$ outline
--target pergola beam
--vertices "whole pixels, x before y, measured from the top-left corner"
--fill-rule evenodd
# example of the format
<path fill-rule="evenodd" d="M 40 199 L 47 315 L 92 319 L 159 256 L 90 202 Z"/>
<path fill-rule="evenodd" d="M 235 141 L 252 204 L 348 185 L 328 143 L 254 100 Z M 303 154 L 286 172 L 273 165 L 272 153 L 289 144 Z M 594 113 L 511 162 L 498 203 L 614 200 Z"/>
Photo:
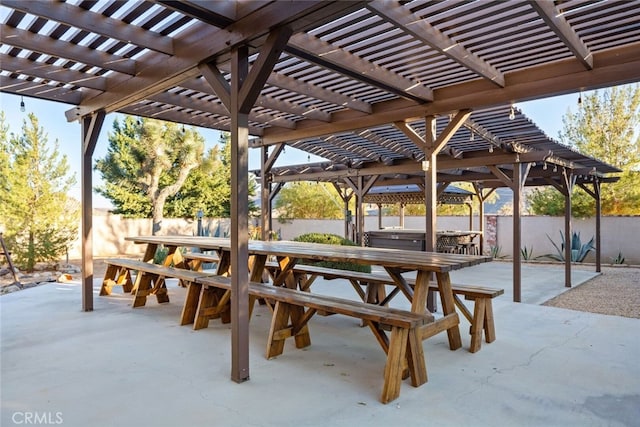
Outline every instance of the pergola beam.
<path fill-rule="evenodd" d="M 549 27 L 560 39 L 583 65 L 589 70 L 593 69 L 593 56 L 589 49 L 582 41 L 555 6 L 554 2 L 546 1 L 536 1 L 534 0 L 529 2 L 532 8 L 536 11 Z"/>
<path fill-rule="evenodd" d="M 413 13 L 406 7 L 396 1 L 375 0 L 367 4 L 367 8 L 419 40 L 491 82 L 500 87 L 505 87 L 505 78 L 501 72 L 444 34 L 421 17 Z"/>
<path fill-rule="evenodd" d="M 292 36 L 286 49 L 287 52 L 310 62 L 363 82 L 401 97 L 420 103 L 428 102 L 433 99 L 433 92 L 419 82 L 410 80 L 368 61 L 307 33 L 299 33 Z"/>
<path fill-rule="evenodd" d="M 210 102 L 192 97 L 181 96 L 174 93 L 164 92 L 150 97 L 149 100 L 159 102 L 164 104 L 177 106 L 186 109 L 194 109 L 199 111 L 227 117 L 230 112 L 223 106 L 215 102 Z M 288 119 L 275 117 L 264 113 L 258 114 L 252 111 L 249 115 L 249 120 L 257 123 L 266 124 L 277 127 L 282 127 L 288 129 L 296 129 L 296 123 Z"/>
<path fill-rule="evenodd" d="M 0 54 L 0 62 L 4 70 L 18 74 L 28 75 L 41 78 L 48 81 L 52 81 L 79 86 L 79 87 L 93 89 L 103 91 L 107 89 L 107 80 L 105 77 L 84 73 L 52 64 L 33 61 L 26 58 L 16 57 L 5 54 Z"/>
<path fill-rule="evenodd" d="M 296 16 L 314 11 L 323 6 L 321 1 L 307 1 L 305 2 L 272 2 L 224 29 L 214 28 L 206 24 L 195 24 L 174 42 L 175 55 L 168 59 L 162 55 L 150 56 L 139 69 L 136 76 L 118 81 L 111 90 L 93 98 L 84 100 L 80 105 L 66 112 L 67 120 L 72 121 L 92 112 L 101 109 L 109 113 L 178 85 L 183 81 L 196 77 L 199 73 L 198 64 L 228 53 L 231 48 L 261 37 L 266 34 L 279 23 L 294 20 Z M 335 6 L 336 10 L 351 7 L 351 4 L 341 5 L 339 1 Z M 331 10 L 323 10 L 323 14 L 330 15 Z"/>
<path fill-rule="evenodd" d="M 599 66 L 587 71 L 577 59 L 571 58 L 525 70 L 511 72 L 506 75 L 507 85 L 503 88 L 498 88 L 488 81 L 474 81 L 461 83 L 434 90 L 434 102 L 418 106 L 406 100 L 394 100 L 376 104 L 373 113 L 368 115 L 350 111 L 332 113 L 332 123 L 322 123 L 312 122 L 299 124 L 294 132 L 285 132 L 267 129 L 260 141 L 254 141 L 254 146 L 271 144 L 321 136 L 334 133 L 365 129 L 400 121 L 414 121 L 430 114 L 441 114 L 466 108 L 474 109 L 509 103 L 513 100 L 530 100 L 567 93 L 582 88 L 591 88 L 630 83 L 640 80 L 640 43 L 593 53 L 594 61 Z"/>
<path fill-rule="evenodd" d="M 56 57 L 63 58 L 92 66 L 98 67 L 117 72 L 133 77 L 138 71 L 138 65 L 135 60 L 121 56 L 111 54 L 83 46 L 75 46 L 70 50 L 67 42 L 62 41 L 21 29 L 3 26 L 0 36 L 0 43 Z"/>
<path fill-rule="evenodd" d="M 88 32 L 99 34 L 108 38 L 139 46 L 144 46 L 149 49 L 168 55 L 174 55 L 172 39 L 134 25 L 130 25 L 120 20 L 115 19 L 66 3 L 57 4 L 54 8 L 46 1 L 2 0 L 3 6 L 10 7 L 17 10 L 84 30 Z"/>

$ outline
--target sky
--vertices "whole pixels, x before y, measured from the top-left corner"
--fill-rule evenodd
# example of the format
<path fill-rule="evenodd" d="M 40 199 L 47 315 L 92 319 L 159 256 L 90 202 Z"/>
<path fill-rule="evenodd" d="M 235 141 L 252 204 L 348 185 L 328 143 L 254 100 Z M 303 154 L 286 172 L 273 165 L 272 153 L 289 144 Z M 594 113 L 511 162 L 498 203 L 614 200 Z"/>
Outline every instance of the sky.
<path fill-rule="evenodd" d="M 24 121 L 29 113 L 35 114 L 48 139 L 49 144 L 53 144 L 57 139 L 61 153 L 67 156 L 71 174 L 75 174 L 77 183 L 70 192 L 71 197 L 80 199 L 81 127 L 79 122 L 67 122 L 65 112 L 73 107 L 71 105 L 24 97 L 25 111 L 20 111 L 21 97 L 0 92 L 0 108 L 5 114 L 10 133 L 20 133 Z M 575 114 L 579 95 L 575 93 L 561 96 L 513 104 L 518 108 L 544 132 L 551 138 L 557 141 L 559 133 L 562 129 L 562 118 L 569 109 Z M 107 115 L 94 153 L 94 160 L 105 156 L 108 145 L 108 135 L 116 118 L 122 120 L 124 115 L 113 113 Z M 313 155 L 309 158 L 307 153 L 292 148 L 288 148 L 279 158 L 275 166 L 280 166 L 325 160 Z M 206 139 L 207 148 L 214 145 L 219 141 L 219 131 L 203 128 L 196 128 Z M 260 169 L 260 149 L 249 149 L 249 169 Z M 95 208 L 111 208 L 110 202 L 94 192 L 93 204 Z M 93 181 L 94 187 L 100 183 L 100 174 L 94 171 Z"/>

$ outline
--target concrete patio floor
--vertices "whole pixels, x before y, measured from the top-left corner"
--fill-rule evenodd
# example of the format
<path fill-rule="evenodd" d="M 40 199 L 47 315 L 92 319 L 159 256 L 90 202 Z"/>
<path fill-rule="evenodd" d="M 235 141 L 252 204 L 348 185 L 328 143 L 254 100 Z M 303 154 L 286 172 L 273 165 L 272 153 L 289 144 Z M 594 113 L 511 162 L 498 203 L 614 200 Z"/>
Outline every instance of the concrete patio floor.
<path fill-rule="evenodd" d="M 230 380 L 230 327 L 213 320 L 208 329 L 197 331 L 177 325 L 185 290 L 169 280 L 171 303 L 160 306 L 151 297 L 144 308 L 130 309 L 130 297 L 116 289 L 111 297 L 97 297 L 99 279 L 95 283 L 95 312 L 81 312 L 80 283 L 44 285 L 1 297 L 1 425 L 50 424 L 72 426 L 318 426 L 640 426 L 640 319 L 594 314 L 537 305 L 565 290 L 562 268 L 523 267 L 523 304 L 511 303 L 511 264 L 494 262 L 453 273 L 453 281 L 505 287 L 505 295 L 494 300 L 497 340 L 474 354 L 469 353 L 468 323 L 462 318 L 463 349 L 449 351 L 445 333 L 424 342 L 429 382 L 415 389 L 405 380 L 399 399 L 383 406 L 379 401 L 385 356 L 367 328 L 359 328 L 357 320 L 340 316 L 316 317 L 310 323 L 312 346 L 298 351 L 289 341 L 282 356 L 268 361 L 264 357 L 270 314 L 266 306 L 257 307 L 250 331 L 250 381 L 238 385 Z M 315 290 L 355 298 L 350 286 L 333 281 L 315 284 Z M 594 273 L 574 270 L 574 284 L 589 279 Z"/>

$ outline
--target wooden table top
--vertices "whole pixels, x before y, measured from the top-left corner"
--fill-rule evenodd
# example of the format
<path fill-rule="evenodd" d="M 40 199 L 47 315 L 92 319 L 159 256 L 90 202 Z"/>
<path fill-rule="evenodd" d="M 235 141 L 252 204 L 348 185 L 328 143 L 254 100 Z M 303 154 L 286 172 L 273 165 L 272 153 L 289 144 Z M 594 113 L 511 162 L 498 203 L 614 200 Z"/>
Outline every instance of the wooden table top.
<path fill-rule="evenodd" d="M 351 262 L 361 264 L 376 265 L 391 268 L 400 268 L 404 270 L 421 270 L 435 272 L 447 272 L 493 260 L 488 256 L 455 254 L 367 247 L 334 245 L 288 241 L 269 241 L 249 240 L 248 247 L 249 253 L 253 255 L 270 255 L 309 260 L 326 261 Z M 168 236 L 137 236 L 127 237 L 126 240 L 141 244 L 151 244 L 199 248 L 203 250 L 231 250 L 231 240 L 227 238 L 201 237 L 193 236 L 170 235 Z"/>

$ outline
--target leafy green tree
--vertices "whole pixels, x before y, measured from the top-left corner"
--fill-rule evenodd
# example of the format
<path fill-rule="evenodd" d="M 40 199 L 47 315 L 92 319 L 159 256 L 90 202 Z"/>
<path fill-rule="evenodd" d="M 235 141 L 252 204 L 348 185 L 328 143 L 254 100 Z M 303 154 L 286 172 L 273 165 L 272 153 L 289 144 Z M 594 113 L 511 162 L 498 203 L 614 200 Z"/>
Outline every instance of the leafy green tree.
<path fill-rule="evenodd" d="M 127 116 L 122 123 L 115 119 L 113 126 L 113 132 L 108 135 L 109 145 L 105 159 L 98 159 L 95 167 L 101 174 L 105 184 L 95 189 L 116 206 L 115 212 L 128 217 L 151 217 L 153 221 L 153 234 L 160 230 L 164 214 L 165 204 L 169 198 L 177 194 L 185 183 L 191 171 L 201 165 L 204 149 L 204 138 L 193 129 L 183 130 L 173 123 L 150 119 L 137 119 Z"/>
<path fill-rule="evenodd" d="M 315 219 L 339 219 L 344 217 L 344 203 L 333 186 L 327 183 L 313 183 L 304 181 L 288 183 L 281 190 L 274 204 L 274 208 L 280 211 L 280 218 Z"/>
<path fill-rule="evenodd" d="M 50 149 L 44 129 L 38 126 L 38 120 L 34 114 L 29 114 L 27 119 L 23 121 L 22 135 L 9 134 L 5 121 L 4 112 L 0 117 L 0 217 L 4 223 L 6 239 L 12 250 L 16 264 L 27 271 L 32 271 L 36 263 L 54 261 L 64 254 L 71 243 L 77 238 L 79 213 L 79 204 L 66 195 L 75 182 L 75 176 L 69 176 L 67 157 L 60 154 L 58 140 Z"/>
<path fill-rule="evenodd" d="M 617 167 L 623 170 L 619 181 L 615 183 L 603 184 L 601 194 L 603 215 L 631 215 L 640 213 L 640 134 L 639 130 L 640 116 L 640 86 L 634 85 L 609 88 L 601 93 L 596 91 L 583 97 L 581 105 L 576 114 L 569 110 L 563 118 L 564 129 L 560 134 L 560 142 L 575 148 L 580 152 Z M 529 198 L 532 211 L 538 214 L 557 215 L 564 214 L 564 197 L 553 188 L 535 190 Z M 583 191 L 576 187 L 572 195 L 572 211 L 575 216 L 591 216 L 594 211 L 594 200 Z"/>

